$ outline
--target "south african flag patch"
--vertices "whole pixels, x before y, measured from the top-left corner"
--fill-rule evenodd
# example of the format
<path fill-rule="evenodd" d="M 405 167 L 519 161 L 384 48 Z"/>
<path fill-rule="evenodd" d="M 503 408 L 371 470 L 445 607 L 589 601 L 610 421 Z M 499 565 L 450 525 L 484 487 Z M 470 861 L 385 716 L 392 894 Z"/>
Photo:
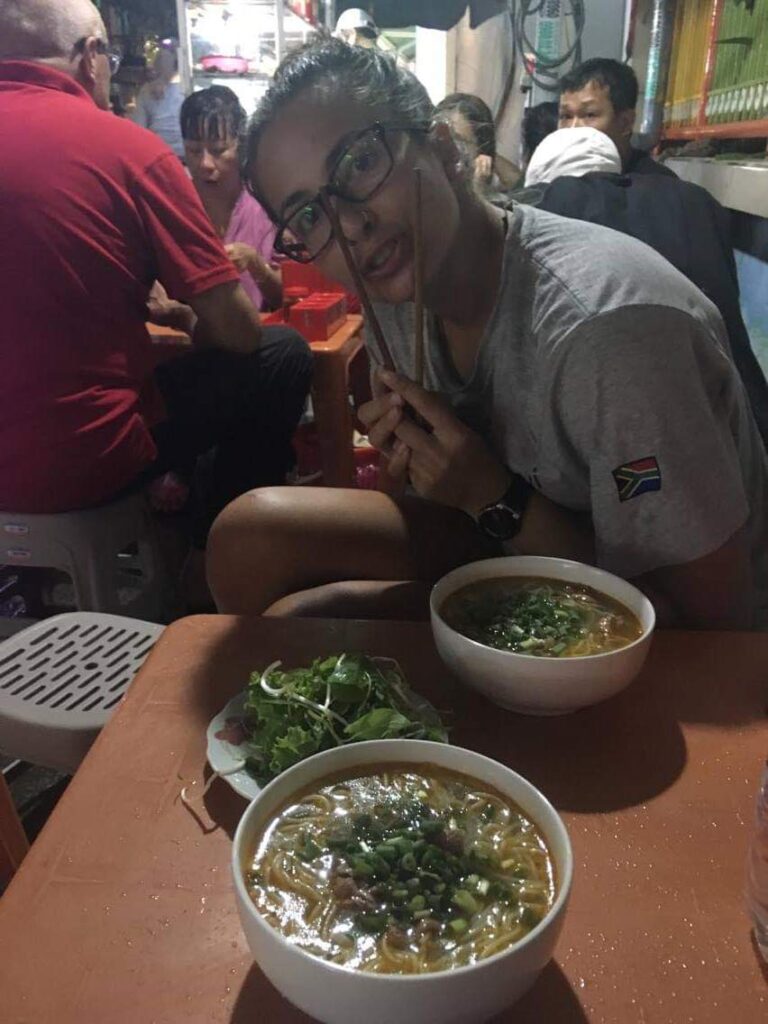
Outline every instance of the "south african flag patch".
<path fill-rule="evenodd" d="M 613 471 L 613 475 L 618 491 L 619 500 L 623 502 L 648 492 L 661 490 L 661 474 L 657 460 L 653 455 L 645 458 L 624 464 Z"/>

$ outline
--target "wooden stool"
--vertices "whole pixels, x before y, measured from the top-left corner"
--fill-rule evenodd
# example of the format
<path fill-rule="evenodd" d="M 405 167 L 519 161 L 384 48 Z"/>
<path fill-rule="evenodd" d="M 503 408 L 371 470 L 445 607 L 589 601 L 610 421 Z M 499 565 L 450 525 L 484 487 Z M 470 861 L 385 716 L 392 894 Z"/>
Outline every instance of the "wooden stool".
<path fill-rule="evenodd" d="M 354 487 L 353 415 L 349 399 L 349 372 L 350 364 L 363 347 L 363 317 L 358 315 L 349 315 L 344 325 L 325 341 L 310 342 L 314 363 L 312 402 L 320 448 L 323 483 L 327 486 Z"/>

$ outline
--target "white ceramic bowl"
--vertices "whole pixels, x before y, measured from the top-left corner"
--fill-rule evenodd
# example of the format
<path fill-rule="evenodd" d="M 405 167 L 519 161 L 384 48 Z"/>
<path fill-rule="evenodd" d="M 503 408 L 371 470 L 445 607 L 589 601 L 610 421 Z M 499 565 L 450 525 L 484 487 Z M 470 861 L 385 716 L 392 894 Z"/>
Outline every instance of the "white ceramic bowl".
<path fill-rule="evenodd" d="M 639 673 L 646 658 L 655 623 L 655 613 L 651 602 L 633 585 L 603 570 L 577 562 L 547 557 L 522 556 L 494 558 L 467 564 L 440 578 L 431 593 L 430 604 L 432 629 L 437 649 L 448 668 L 464 682 L 504 708 L 528 714 L 544 715 L 566 713 L 611 697 L 629 684 Z M 621 602 L 639 618 L 643 631 L 639 639 L 621 649 L 597 655 L 565 658 L 544 658 L 491 648 L 458 633 L 443 620 L 439 612 L 445 599 L 461 587 L 480 580 L 508 576 L 536 576 L 587 585 Z"/>
<path fill-rule="evenodd" d="M 557 812 L 539 791 L 511 769 L 478 753 L 445 744 L 411 740 L 379 740 L 352 744 L 312 756 L 280 775 L 249 805 L 235 834 L 232 863 L 237 903 L 246 938 L 259 967 L 281 993 L 295 1005 L 324 1024 L 480 1024 L 510 1005 L 530 986 L 551 957 L 562 923 L 571 884 L 573 858 L 567 832 Z M 272 816 L 294 794 L 327 775 L 387 762 L 430 764 L 458 771 L 491 785 L 517 803 L 541 828 L 555 861 L 558 887 L 555 903 L 544 919 L 521 942 L 479 963 L 448 971 L 412 976 L 366 974 L 323 961 L 293 946 L 264 920 L 248 895 L 243 875 L 252 860 L 258 836 Z"/>

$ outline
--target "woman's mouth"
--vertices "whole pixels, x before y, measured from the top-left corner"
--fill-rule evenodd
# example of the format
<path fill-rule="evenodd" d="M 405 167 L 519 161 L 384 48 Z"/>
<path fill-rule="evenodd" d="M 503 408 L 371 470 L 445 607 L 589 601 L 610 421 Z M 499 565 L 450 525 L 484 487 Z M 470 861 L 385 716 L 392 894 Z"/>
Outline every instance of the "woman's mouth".
<path fill-rule="evenodd" d="M 378 281 L 392 276 L 400 271 L 409 259 L 409 249 L 405 235 L 399 235 L 379 246 L 365 262 L 362 268 L 364 277 L 372 281 Z"/>

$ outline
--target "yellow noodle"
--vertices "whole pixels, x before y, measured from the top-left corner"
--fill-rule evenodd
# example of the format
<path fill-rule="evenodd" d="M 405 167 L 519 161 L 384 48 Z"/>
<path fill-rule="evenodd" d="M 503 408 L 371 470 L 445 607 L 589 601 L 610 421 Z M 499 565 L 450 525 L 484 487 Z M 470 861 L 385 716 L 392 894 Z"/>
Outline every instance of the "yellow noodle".
<path fill-rule="evenodd" d="M 529 906 L 539 914 L 550 906 L 555 894 L 554 874 L 544 844 L 534 825 L 521 816 L 519 809 L 494 792 L 484 790 L 463 777 L 441 769 L 387 767 L 357 780 L 331 782 L 304 796 L 266 830 L 253 864 L 257 874 L 248 886 L 254 900 L 270 924 L 308 952 L 346 966 L 371 973 L 412 974 L 445 970 L 484 958 L 512 944 L 530 930 L 519 921 L 522 909 Z M 297 844 L 312 836 L 323 851 L 328 827 L 336 827 L 345 815 L 366 811 L 376 814 L 376 806 L 415 797 L 446 818 L 466 820 L 467 844 L 481 842 L 513 870 L 523 868 L 528 878 L 516 878 L 499 869 L 489 873 L 489 877 L 510 885 L 521 905 L 491 904 L 470 918 L 468 930 L 458 938 L 413 933 L 412 945 L 402 950 L 393 946 L 386 934 L 377 936 L 345 931 L 357 911 L 341 907 L 330 888 L 331 868 L 340 861 L 337 853 L 307 863 L 296 854 Z M 496 808 L 493 822 L 483 822 L 481 814 L 488 804 Z"/>

